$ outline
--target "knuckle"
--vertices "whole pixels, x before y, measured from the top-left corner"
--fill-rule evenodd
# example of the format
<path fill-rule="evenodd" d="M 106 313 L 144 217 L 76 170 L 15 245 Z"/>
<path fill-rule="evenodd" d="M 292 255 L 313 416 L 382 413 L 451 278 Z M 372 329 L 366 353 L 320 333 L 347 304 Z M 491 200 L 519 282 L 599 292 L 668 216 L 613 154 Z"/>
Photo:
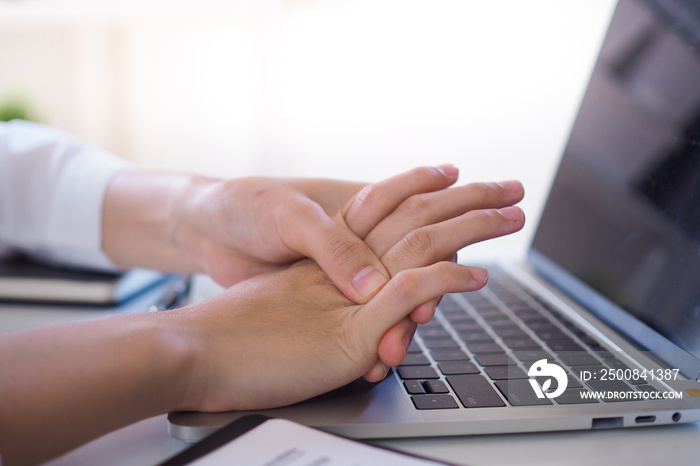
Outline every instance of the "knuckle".
<path fill-rule="evenodd" d="M 415 273 L 411 270 L 405 270 L 398 273 L 392 278 L 391 283 L 400 299 L 410 301 L 416 289 L 420 284 Z"/>
<path fill-rule="evenodd" d="M 480 224 L 482 229 L 494 232 L 499 232 L 509 224 L 509 221 L 502 215 L 498 209 L 484 209 L 474 213 L 477 217 L 476 221 Z"/>
<path fill-rule="evenodd" d="M 492 184 L 483 182 L 477 182 L 469 184 L 470 196 L 471 196 L 480 202 L 484 202 L 492 197 L 493 191 L 494 186 Z"/>
<path fill-rule="evenodd" d="M 386 197 L 386 193 L 382 186 L 377 184 L 370 184 L 362 189 L 358 195 L 358 199 L 361 203 L 365 204 L 374 205 L 380 204 Z"/>
<path fill-rule="evenodd" d="M 338 234 L 332 236 L 328 241 L 326 249 L 329 252 L 331 260 L 336 264 L 348 264 L 363 251 L 362 243 L 343 235 Z"/>
<path fill-rule="evenodd" d="M 429 207 L 430 202 L 428 196 L 423 194 L 417 194 L 410 197 L 404 201 L 399 205 L 398 211 L 404 215 L 408 217 L 418 217 L 422 215 Z"/>
<path fill-rule="evenodd" d="M 417 230 L 412 231 L 405 236 L 403 240 L 404 243 L 404 247 L 411 251 L 415 256 L 422 256 L 431 251 L 434 244 L 434 237 L 429 228 L 422 228 Z"/>

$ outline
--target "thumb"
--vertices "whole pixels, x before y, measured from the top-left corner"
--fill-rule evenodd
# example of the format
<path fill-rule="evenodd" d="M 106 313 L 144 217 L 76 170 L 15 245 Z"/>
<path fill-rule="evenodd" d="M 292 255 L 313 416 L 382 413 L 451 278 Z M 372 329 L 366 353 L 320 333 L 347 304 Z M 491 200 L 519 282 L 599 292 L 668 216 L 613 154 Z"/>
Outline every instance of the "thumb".
<path fill-rule="evenodd" d="M 322 208 L 314 203 L 307 201 L 306 208 L 297 210 L 297 215 L 286 215 L 287 218 L 294 217 L 287 222 L 288 229 L 284 234 L 284 240 L 289 248 L 304 256 L 314 259 L 338 289 L 349 299 L 358 304 L 365 304 L 389 281 L 390 276 L 379 259 L 365 242 L 349 229 L 343 220 L 337 221 L 328 216 Z"/>
<path fill-rule="evenodd" d="M 333 222 L 327 230 L 318 232 L 319 238 L 310 249 L 308 255 L 314 259 L 337 287 L 347 298 L 356 303 L 361 304 L 366 303 L 389 281 L 390 277 L 383 265 L 366 243 L 358 237 L 344 225 Z"/>

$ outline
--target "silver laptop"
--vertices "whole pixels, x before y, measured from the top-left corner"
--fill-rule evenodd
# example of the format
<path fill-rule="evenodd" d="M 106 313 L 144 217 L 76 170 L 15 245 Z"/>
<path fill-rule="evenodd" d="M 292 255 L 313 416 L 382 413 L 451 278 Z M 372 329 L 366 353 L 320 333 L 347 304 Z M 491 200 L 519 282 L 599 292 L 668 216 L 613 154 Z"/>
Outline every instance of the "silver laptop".
<path fill-rule="evenodd" d="M 328 394 L 290 407 L 260 411 L 269 416 L 286 418 L 348 436 L 362 438 L 457 435 L 649 426 L 700 421 L 700 3 L 693 0 L 621 0 L 613 17 L 525 264 L 490 266 L 490 284 L 480 292 L 445 296 L 433 321 L 419 329 L 405 361 L 380 383 L 370 384 L 360 380 Z M 179 412 L 169 414 L 170 434 L 185 441 L 195 441 L 247 412 L 207 413 Z"/>

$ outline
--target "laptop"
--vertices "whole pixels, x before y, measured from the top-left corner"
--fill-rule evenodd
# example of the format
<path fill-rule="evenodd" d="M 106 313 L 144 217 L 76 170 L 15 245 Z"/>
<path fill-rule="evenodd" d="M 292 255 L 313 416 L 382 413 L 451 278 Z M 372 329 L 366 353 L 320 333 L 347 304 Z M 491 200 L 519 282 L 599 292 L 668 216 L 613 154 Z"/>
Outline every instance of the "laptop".
<path fill-rule="evenodd" d="M 386 379 L 373 385 L 360 380 L 322 396 L 289 407 L 257 411 L 268 416 L 284 418 L 354 438 L 385 438 L 636 427 L 700 421 L 700 3 L 693 0 L 619 0 L 525 262 L 490 266 L 490 283 L 480 292 L 445 295 L 432 322 L 420 327 L 403 364 L 391 370 Z M 186 441 L 195 441 L 248 412 L 207 413 L 177 411 L 168 415 L 170 435 Z"/>

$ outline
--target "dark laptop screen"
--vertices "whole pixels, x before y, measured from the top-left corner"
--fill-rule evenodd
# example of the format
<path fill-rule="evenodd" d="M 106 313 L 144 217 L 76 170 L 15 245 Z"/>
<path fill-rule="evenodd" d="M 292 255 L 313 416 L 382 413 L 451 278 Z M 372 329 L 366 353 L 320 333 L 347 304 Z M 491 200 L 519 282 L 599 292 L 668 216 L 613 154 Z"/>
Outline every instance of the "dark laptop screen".
<path fill-rule="evenodd" d="M 533 253 L 578 279 L 683 349 L 693 352 L 700 352 L 700 4 L 694 0 L 622 0 L 616 10 L 569 141 L 533 243 Z M 601 315 L 614 323 L 612 315 Z"/>

